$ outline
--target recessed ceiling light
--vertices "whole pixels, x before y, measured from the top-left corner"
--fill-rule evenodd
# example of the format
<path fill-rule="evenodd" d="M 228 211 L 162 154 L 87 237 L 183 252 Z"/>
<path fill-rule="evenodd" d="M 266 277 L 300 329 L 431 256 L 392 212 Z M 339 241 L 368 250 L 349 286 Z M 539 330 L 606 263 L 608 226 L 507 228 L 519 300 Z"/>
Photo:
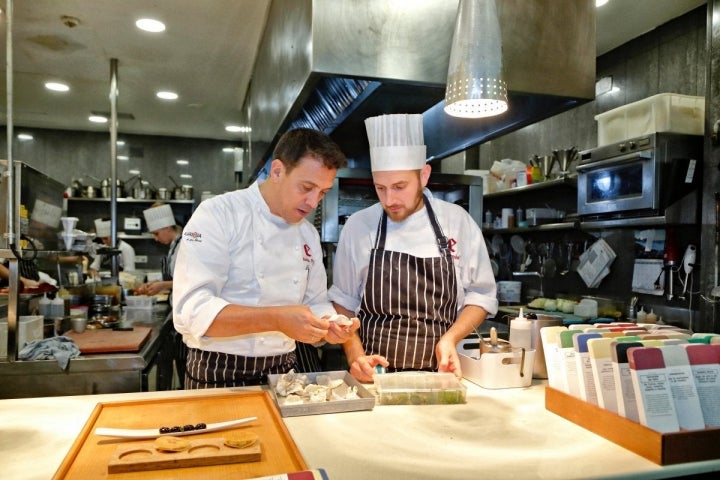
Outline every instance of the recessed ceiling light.
<path fill-rule="evenodd" d="M 176 161 L 177 166 L 178 165 L 188 165 L 189 163 L 189 161 L 187 160 L 180 159 Z"/>
<path fill-rule="evenodd" d="M 221 150 L 224 152 L 229 153 L 234 152 L 235 148 L 233 147 L 225 147 Z"/>
<path fill-rule="evenodd" d="M 138 175 L 140 174 L 140 170 L 136 169 L 132 169 L 128 170 L 128 173 L 132 175 Z"/>
<path fill-rule="evenodd" d="M 92 115 L 88 118 L 90 122 L 97 123 L 107 123 L 108 121 L 108 119 L 106 117 L 97 115 Z"/>
<path fill-rule="evenodd" d="M 69 86 L 63 83 L 57 82 L 46 82 L 45 84 L 45 88 L 52 91 L 61 92 L 66 92 L 70 90 Z"/>
<path fill-rule="evenodd" d="M 122 160 L 125 161 L 129 160 L 129 156 L 125 155 L 118 155 L 117 158 L 118 160 Z"/>
<path fill-rule="evenodd" d="M 117 142 L 116 140 L 116 145 L 119 146 L 123 146 L 125 145 L 125 141 L 119 140 Z"/>
<path fill-rule="evenodd" d="M 21 133 L 17 135 L 17 139 L 21 141 L 26 141 L 33 140 L 34 137 L 30 134 L 25 133 Z"/>
<path fill-rule="evenodd" d="M 225 127 L 226 131 L 235 133 L 239 132 L 240 133 L 247 133 L 251 131 L 251 128 L 246 126 L 230 125 L 229 125 Z"/>
<path fill-rule="evenodd" d="M 156 94 L 157 97 L 161 99 L 168 100 L 175 100 L 178 98 L 178 94 L 174 92 L 166 91 L 158 91 Z"/>
<path fill-rule="evenodd" d="M 192 175 L 190 174 L 182 174 L 181 173 L 180 178 L 188 179 L 192 179 Z"/>
<path fill-rule="evenodd" d="M 165 24 L 157 20 L 148 18 L 142 18 L 135 22 L 137 28 L 145 31 L 150 32 L 156 33 L 165 31 Z"/>
<path fill-rule="evenodd" d="M 606 4 L 610 0 L 595 0 L 595 3 L 596 7 L 600 7 Z"/>

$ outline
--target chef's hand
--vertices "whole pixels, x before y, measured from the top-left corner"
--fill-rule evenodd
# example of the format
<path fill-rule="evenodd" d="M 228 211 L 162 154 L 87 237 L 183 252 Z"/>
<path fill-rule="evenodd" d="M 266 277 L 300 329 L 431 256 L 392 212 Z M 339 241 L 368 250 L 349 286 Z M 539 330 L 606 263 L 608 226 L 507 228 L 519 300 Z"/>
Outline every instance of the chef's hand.
<path fill-rule="evenodd" d="M 137 288 L 135 293 L 141 295 L 147 295 L 151 296 L 156 295 L 164 291 L 168 290 L 165 282 L 159 281 L 155 281 L 142 284 Z"/>
<path fill-rule="evenodd" d="M 369 383 L 373 382 L 373 376 L 376 372 L 375 367 L 377 365 L 381 365 L 386 368 L 389 364 L 386 358 L 380 355 L 364 355 L 358 357 L 353 360 L 350 366 L 350 374 L 359 381 L 365 383 Z"/>
<path fill-rule="evenodd" d="M 360 326 L 360 322 L 358 318 L 351 318 L 351 324 L 347 325 L 340 325 L 339 323 L 332 321 L 329 322 L 329 326 L 328 333 L 325 337 L 325 341 L 332 344 L 340 344 L 344 343 L 352 337 L 354 332 L 358 330 Z"/>
<path fill-rule="evenodd" d="M 312 312 L 309 307 L 302 305 L 297 306 L 290 306 L 280 307 L 281 314 L 278 317 L 278 322 L 279 330 L 294 339 L 304 343 L 314 344 L 325 338 L 328 333 L 330 325 L 328 320 L 315 316 Z"/>
<path fill-rule="evenodd" d="M 20 280 L 24 289 L 31 289 L 38 288 L 40 284 L 40 282 L 30 279 L 24 277 L 20 277 Z"/>
<path fill-rule="evenodd" d="M 443 337 L 441 337 L 435 348 L 436 357 L 438 362 L 438 372 L 453 372 L 458 379 L 462 378 L 462 374 L 459 357 L 455 343 L 450 339 Z"/>

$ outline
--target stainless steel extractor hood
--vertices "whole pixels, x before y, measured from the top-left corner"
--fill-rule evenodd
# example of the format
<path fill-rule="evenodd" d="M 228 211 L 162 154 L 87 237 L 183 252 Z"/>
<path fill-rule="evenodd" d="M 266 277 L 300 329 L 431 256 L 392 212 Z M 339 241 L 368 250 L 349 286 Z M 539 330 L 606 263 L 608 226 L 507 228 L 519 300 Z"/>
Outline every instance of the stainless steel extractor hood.
<path fill-rule="evenodd" d="M 573 107 L 594 98 L 595 72 L 595 13 L 593 0 L 503 0 L 498 2 L 505 71 L 509 91 L 510 111 L 500 116 L 487 119 L 459 119 L 448 116 L 442 110 L 450 49 L 458 2 L 453 0 L 415 0 L 411 2 L 392 0 L 273 0 L 244 110 L 251 128 L 249 174 L 253 177 L 266 161 L 278 137 L 290 127 L 303 125 L 323 129 L 338 142 L 355 167 L 364 167 L 369 156 L 363 121 L 370 116 L 386 113 L 423 113 L 429 159 L 439 159 Z"/>

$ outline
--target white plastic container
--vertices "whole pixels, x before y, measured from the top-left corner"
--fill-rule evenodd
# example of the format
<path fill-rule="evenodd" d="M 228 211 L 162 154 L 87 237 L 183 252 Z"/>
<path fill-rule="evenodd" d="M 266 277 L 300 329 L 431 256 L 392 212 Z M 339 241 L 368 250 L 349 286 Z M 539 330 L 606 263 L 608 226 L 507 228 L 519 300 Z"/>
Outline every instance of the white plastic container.
<path fill-rule="evenodd" d="M 496 389 L 528 387 L 531 383 L 533 376 L 533 367 L 536 350 L 526 350 L 523 357 L 522 348 L 513 348 L 511 352 L 487 353 L 480 355 L 477 339 L 467 338 L 460 341 L 457 346 L 463 377 L 468 380 L 486 389 Z"/>
<path fill-rule="evenodd" d="M 39 315 L 32 316 L 20 316 L 18 319 L 18 334 L 19 340 L 18 344 L 20 350 L 27 343 L 36 340 L 43 340 L 43 316 Z M 0 319 L 0 357 L 7 358 L 8 328 L 7 317 Z"/>
<path fill-rule="evenodd" d="M 669 132 L 694 135 L 704 135 L 705 97 L 692 96 L 669 93 L 663 93 L 596 115 L 595 119 L 598 123 L 598 146 L 610 144 L 643 135 L 659 132 Z"/>

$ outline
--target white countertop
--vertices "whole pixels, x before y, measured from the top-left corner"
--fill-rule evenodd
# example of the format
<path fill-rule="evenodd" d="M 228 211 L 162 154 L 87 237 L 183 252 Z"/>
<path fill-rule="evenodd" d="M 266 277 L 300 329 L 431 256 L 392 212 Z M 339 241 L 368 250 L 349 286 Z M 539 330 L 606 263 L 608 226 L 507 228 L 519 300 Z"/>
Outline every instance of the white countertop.
<path fill-rule="evenodd" d="M 375 479 L 435 479 L 522 478 L 562 479 L 603 477 L 664 478 L 685 474 L 720 470 L 720 460 L 661 467 L 544 409 L 544 382 L 535 381 L 532 387 L 495 390 L 486 390 L 467 381 L 468 402 L 461 405 L 392 406 L 375 405 L 374 410 L 285 418 L 285 423 L 310 468 L 324 468 L 332 480 Z M 141 398 L 157 398 L 204 394 L 196 390 L 0 400 L 0 453 L 2 457 L 2 478 L 47 480 L 52 477 L 86 422 L 96 403 Z"/>

